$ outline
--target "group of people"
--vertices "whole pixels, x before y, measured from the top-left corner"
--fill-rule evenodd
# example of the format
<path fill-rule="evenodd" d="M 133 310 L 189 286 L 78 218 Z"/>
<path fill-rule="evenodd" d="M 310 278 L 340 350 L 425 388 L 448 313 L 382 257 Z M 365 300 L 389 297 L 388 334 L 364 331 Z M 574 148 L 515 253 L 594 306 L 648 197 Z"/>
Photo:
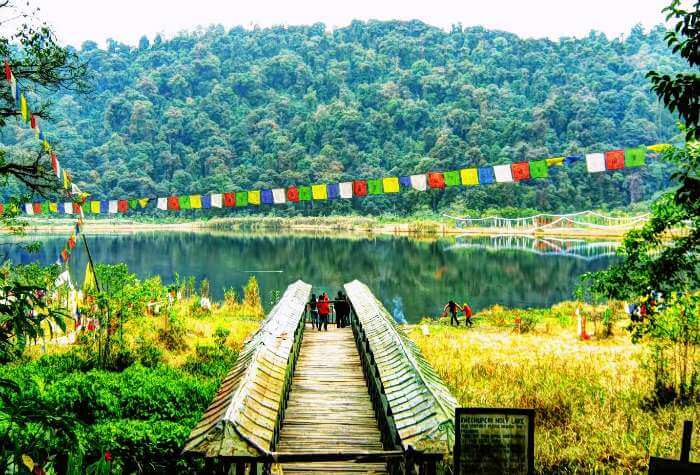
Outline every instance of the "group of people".
<path fill-rule="evenodd" d="M 470 306 L 466 302 L 461 306 L 452 300 L 451 300 L 444 306 L 443 313 L 444 317 L 449 312 L 451 316 L 450 326 L 454 320 L 456 326 L 459 326 L 459 320 L 457 315 L 458 311 L 464 313 L 465 322 L 465 326 L 473 326 L 472 315 L 472 310 Z"/>
<path fill-rule="evenodd" d="M 338 294 L 335 300 L 331 301 L 326 291 L 317 298 L 315 294 L 312 294 L 311 298 L 307 305 L 311 318 L 312 328 L 327 331 L 332 304 L 335 311 L 336 319 L 336 326 L 341 329 L 349 324 L 350 308 L 349 301 L 342 291 L 338 291 Z"/>

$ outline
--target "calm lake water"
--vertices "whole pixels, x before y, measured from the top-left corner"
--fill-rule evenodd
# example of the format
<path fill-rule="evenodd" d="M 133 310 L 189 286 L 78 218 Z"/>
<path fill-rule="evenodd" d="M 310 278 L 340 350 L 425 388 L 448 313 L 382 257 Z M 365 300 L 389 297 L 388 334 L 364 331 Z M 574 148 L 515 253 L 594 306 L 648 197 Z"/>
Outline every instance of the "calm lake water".
<path fill-rule="evenodd" d="M 94 260 L 99 263 L 125 262 L 141 278 L 159 274 L 165 283 L 173 281 L 173 273 L 209 279 L 214 298 L 221 299 L 224 287 L 235 287 L 239 293 L 252 274 L 258 279 L 264 302 L 272 290 L 283 291 L 289 283 L 301 279 L 314 285 L 314 292 L 327 291 L 334 296 L 343 283 L 358 279 L 366 283 L 399 321 L 415 322 L 425 315 L 438 315 L 448 299 L 467 300 L 476 310 L 496 304 L 512 307 L 530 307 L 547 306 L 571 297 L 580 274 L 604 268 L 612 262 L 615 243 L 611 242 L 501 237 L 456 238 L 426 242 L 400 237 L 353 238 L 289 235 L 255 235 L 172 232 L 141 232 L 132 234 L 87 236 Z M 36 237 L 44 244 L 38 254 L 28 254 L 17 246 L 11 246 L 7 256 L 17 263 L 40 262 L 46 264 L 54 262 L 67 237 L 62 235 Z M 83 245 L 79 245 L 71 258 L 72 275 L 81 282 L 87 260 Z"/>

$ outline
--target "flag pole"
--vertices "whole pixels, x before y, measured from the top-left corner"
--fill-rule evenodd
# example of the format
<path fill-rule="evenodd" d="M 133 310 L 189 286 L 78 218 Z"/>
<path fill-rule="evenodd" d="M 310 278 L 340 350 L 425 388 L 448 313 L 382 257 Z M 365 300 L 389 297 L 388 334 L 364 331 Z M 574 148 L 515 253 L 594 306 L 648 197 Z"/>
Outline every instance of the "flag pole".
<path fill-rule="evenodd" d="M 96 286 L 98 292 L 101 292 L 99 283 L 97 277 L 97 276 L 89 247 L 84 233 L 81 233 L 81 234 L 87 254 L 89 262 L 90 267 L 91 267 Z"/>

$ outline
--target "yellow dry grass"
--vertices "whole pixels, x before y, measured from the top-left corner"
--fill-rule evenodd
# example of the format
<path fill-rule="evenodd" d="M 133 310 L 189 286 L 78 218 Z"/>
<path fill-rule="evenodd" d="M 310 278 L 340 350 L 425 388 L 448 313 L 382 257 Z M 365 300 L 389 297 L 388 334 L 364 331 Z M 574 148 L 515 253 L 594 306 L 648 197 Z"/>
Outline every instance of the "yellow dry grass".
<path fill-rule="evenodd" d="M 417 327 L 411 328 L 409 334 L 464 407 L 531 407 L 536 409 L 536 461 L 539 473 L 589 473 L 597 470 L 606 473 L 645 473 L 649 456 L 679 457 L 682 420 L 696 420 L 695 440 L 700 440 L 700 406 L 684 407 L 670 406 L 654 411 L 643 408 L 644 398 L 651 393 L 652 379 L 639 362 L 645 348 L 629 342 L 629 337 L 620 330 L 616 336 L 607 339 L 583 342 L 575 338 L 575 329 L 564 329 L 548 334 L 516 334 L 509 329 L 479 326 L 470 329 L 434 323 L 428 325 L 430 335 L 426 335 Z M 696 444 L 692 457 L 700 460 L 700 445 Z"/>

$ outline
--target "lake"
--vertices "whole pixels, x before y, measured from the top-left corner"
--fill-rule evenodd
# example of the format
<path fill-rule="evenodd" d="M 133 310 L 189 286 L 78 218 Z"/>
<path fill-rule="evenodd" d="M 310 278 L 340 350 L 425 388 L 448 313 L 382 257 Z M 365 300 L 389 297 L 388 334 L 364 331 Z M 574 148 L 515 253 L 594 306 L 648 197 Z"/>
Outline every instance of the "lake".
<path fill-rule="evenodd" d="M 174 274 L 209 279 L 214 299 L 222 298 L 224 287 L 235 287 L 239 294 L 251 275 L 257 277 L 264 303 L 273 289 L 283 291 L 289 283 L 301 279 L 314 285 L 314 292 L 327 291 L 334 296 L 343 284 L 357 278 L 366 283 L 399 321 L 417 322 L 424 315 L 437 315 L 448 300 L 467 301 L 476 310 L 496 304 L 511 307 L 535 307 L 548 306 L 571 297 L 580 275 L 607 267 L 614 259 L 615 242 L 610 242 L 505 236 L 469 238 L 465 237 L 424 241 L 400 237 L 340 237 L 296 235 L 260 235 L 190 232 L 140 232 L 120 235 L 87 235 L 95 263 L 125 263 L 141 278 L 159 274 L 165 283 L 172 282 Z M 54 262 L 67 237 L 63 235 L 35 237 L 43 243 L 40 253 L 30 254 L 14 245 L 6 254 L 16 263 L 40 262 L 46 264 Z M 73 277 L 81 283 L 88 258 L 80 240 L 70 262 Z"/>

